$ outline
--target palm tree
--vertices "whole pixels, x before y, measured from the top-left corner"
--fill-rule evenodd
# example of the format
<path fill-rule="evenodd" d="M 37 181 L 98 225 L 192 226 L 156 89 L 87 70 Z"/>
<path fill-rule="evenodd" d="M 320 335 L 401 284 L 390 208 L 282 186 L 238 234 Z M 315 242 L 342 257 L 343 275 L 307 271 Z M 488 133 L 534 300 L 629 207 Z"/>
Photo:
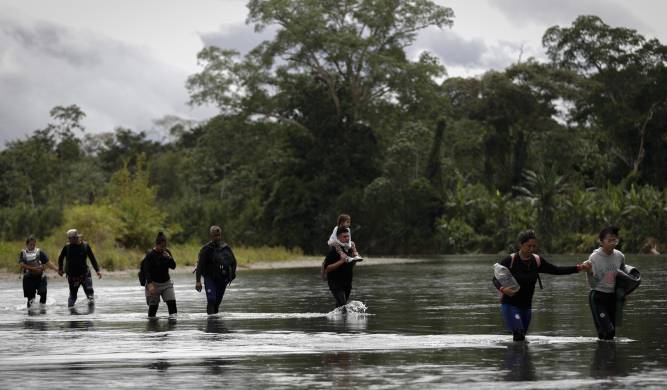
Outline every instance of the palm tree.
<path fill-rule="evenodd" d="M 542 167 L 537 171 L 529 170 L 525 170 L 523 174 L 524 181 L 524 185 L 515 187 L 518 193 L 530 201 L 531 205 L 537 208 L 538 216 L 537 229 L 541 237 L 542 245 L 547 251 L 551 250 L 551 237 L 554 230 L 554 217 L 557 210 L 560 206 L 557 200 L 558 196 L 564 194 L 569 188 L 565 175 L 559 175 L 554 167 L 551 166 L 547 168 Z"/>

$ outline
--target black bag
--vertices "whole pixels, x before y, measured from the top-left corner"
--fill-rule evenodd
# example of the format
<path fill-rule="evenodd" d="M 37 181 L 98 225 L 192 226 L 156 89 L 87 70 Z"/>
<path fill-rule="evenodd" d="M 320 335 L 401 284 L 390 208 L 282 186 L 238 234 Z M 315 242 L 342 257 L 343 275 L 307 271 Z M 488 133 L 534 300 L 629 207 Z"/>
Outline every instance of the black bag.
<path fill-rule="evenodd" d="M 144 270 L 144 263 L 145 259 L 141 261 L 139 268 L 138 276 L 139 282 L 141 286 L 145 286 L 146 284 L 146 278 Z"/>

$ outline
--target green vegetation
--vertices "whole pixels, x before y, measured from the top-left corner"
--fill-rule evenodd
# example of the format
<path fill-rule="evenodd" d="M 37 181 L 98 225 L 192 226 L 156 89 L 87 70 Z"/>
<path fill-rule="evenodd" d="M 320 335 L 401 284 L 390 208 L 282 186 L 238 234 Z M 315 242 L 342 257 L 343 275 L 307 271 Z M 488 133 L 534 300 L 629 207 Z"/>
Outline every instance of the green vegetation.
<path fill-rule="evenodd" d="M 51 113 L 54 122 L 24 139 L 11 141 L 0 154 L 0 240 L 16 241 L 32 233 L 54 246 L 70 226 L 78 228 L 98 251 L 104 266 L 111 269 L 133 267 L 159 230 L 166 231 L 182 264 L 193 261 L 198 242 L 206 238 L 209 225 L 222 224 L 224 237 L 239 253 L 246 246 L 248 259 L 276 260 L 325 251 L 324 242 L 341 211 L 353 215 L 353 237 L 364 254 L 496 253 L 508 249 L 520 229 L 535 228 L 541 236 L 543 250 L 554 252 L 586 252 L 595 246 L 596 233 L 606 224 L 620 225 L 624 252 L 667 252 L 667 48 L 655 39 L 647 39 L 631 29 L 609 26 L 596 16 L 580 16 L 569 27 L 553 26 L 542 37 L 549 61 L 530 60 L 473 78 L 445 78 L 445 67 L 427 51 L 412 61 L 405 52 L 421 29 L 450 27 L 454 12 L 427 0 L 316 2 L 311 1 L 251 0 L 248 21 L 258 28 L 277 27 L 276 36 L 244 54 L 210 46 L 198 53 L 202 71 L 190 77 L 187 84 L 193 104 L 215 103 L 221 114 L 199 124 L 173 118 L 162 122 L 169 130 L 169 141 L 155 142 L 144 133 L 121 128 L 112 133 L 88 133 L 80 124 L 85 114 L 76 106 L 56 107 Z M 21 245 L 2 243 L 2 253 L 15 253 Z"/>
<path fill-rule="evenodd" d="M 100 266 L 107 271 L 112 271 L 132 269 L 137 269 L 140 262 L 146 252 L 138 249 L 127 249 L 116 246 L 98 245 L 91 241 L 91 246 Z M 290 250 L 280 247 L 251 247 L 240 246 L 232 247 L 240 267 L 259 262 L 270 262 L 294 260 L 300 260 L 306 258 L 302 251 L 295 249 Z M 0 241 L 0 270 L 18 273 L 18 254 L 24 246 L 22 241 Z M 196 265 L 197 259 L 201 244 L 195 243 L 183 243 L 169 247 L 179 267 L 185 267 L 193 270 Z M 43 241 L 38 242 L 38 247 L 45 251 L 53 263 L 57 265 L 58 256 L 65 243 L 65 239 L 55 239 L 51 237 Z"/>

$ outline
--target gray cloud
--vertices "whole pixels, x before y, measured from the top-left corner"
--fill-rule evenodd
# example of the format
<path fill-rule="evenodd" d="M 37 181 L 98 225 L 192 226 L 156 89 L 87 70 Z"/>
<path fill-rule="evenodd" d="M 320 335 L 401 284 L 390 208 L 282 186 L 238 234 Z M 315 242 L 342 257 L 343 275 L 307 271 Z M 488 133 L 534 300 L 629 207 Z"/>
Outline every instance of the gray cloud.
<path fill-rule="evenodd" d="M 502 41 L 487 43 L 480 38 L 466 39 L 450 30 L 429 29 L 421 33 L 413 46 L 409 49 L 409 54 L 413 56 L 423 50 L 427 50 L 440 58 L 443 64 L 447 67 L 479 70 L 502 69 L 520 59 L 524 60 L 530 57 L 539 56 L 539 52 L 533 48 L 518 42 Z"/>
<path fill-rule="evenodd" d="M 600 17 L 609 25 L 623 27 L 628 27 L 648 32 L 653 31 L 633 13 L 631 7 L 624 4 L 608 0 L 561 0 L 557 1 L 549 0 L 506 0 L 496 1 L 492 0 L 488 3 L 503 13 L 509 20 L 518 25 L 524 25 L 528 23 L 542 24 L 548 27 L 554 25 L 568 26 L 580 15 L 596 15 Z"/>
<path fill-rule="evenodd" d="M 264 41 L 273 39 L 277 28 L 269 26 L 261 32 L 255 32 L 253 27 L 239 22 L 238 24 L 228 25 L 221 31 L 205 33 L 200 33 L 200 38 L 205 46 L 214 46 L 223 49 L 231 49 L 236 50 L 242 54 L 246 53 Z"/>
<path fill-rule="evenodd" d="M 0 18 L 0 45 L 3 49 L 0 60 L 0 145 L 44 126 L 50 121 L 49 110 L 56 105 L 78 104 L 87 115 L 84 124 L 91 132 L 108 131 L 118 126 L 141 130 L 150 129 L 153 120 L 168 114 L 189 118 L 195 115 L 210 116 L 210 112 L 205 110 L 193 111 L 186 106 L 188 96 L 184 85 L 187 73 L 159 61 L 144 48 L 127 45 L 113 39 L 86 31 L 77 30 L 49 23 L 25 24 L 12 20 Z"/>
<path fill-rule="evenodd" d="M 410 51 L 426 49 L 440 58 L 446 65 L 470 67 L 479 66 L 482 62 L 482 57 L 488 50 L 486 43 L 481 39 L 465 39 L 454 32 L 450 30 L 429 29 L 425 31 L 421 32 Z"/>

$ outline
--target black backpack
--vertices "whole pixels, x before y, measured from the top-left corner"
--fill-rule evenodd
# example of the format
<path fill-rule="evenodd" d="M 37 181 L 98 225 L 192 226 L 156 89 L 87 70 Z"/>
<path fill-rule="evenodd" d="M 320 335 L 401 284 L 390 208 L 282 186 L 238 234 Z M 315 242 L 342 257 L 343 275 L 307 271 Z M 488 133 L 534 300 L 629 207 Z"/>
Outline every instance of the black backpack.
<path fill-rule="evenodd" d="M 139 282 L 141 286 L 145 286 L 146 284 L 146 278 L 144 268 L 144 264 L 145 258 L 140 262 L 138 276 Z"/>

